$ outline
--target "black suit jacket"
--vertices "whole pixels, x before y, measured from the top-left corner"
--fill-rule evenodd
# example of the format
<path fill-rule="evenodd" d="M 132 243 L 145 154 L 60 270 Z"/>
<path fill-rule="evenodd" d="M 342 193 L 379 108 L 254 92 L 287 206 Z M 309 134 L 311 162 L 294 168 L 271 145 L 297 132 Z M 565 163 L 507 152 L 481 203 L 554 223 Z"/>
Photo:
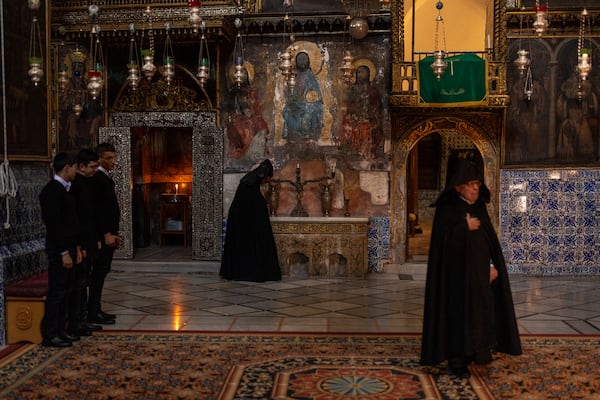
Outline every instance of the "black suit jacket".
<path fill-rule="evenodd" d="M 74 181 L 72 182 L 70 191 L 76 200 L 77 206 L 77 210 L 80 226 L 82 244 L 86 250 L 90 250 L 90 246 L 95 247 L 96 243 L 99 239 L 98 235 L 99 235 L 96 225 L 94 209 L 94 189 L 92 179 L 92 177 L 87 177 L 78 173 Z"/>
<path fill-rule="evenodd" d="M 74 196 L 58 181 L 53 179 L 47 183 L 40 193 L 39 198 L 41 209 L 42 219 L 46 227 L 46 248 L 62 252 L 67 250 L 80 244 L 80 227 L 76 209 L 76 204 Z"/>
<path fill-rule="evenodd" d="M 99 169 L 92 178 L 92 184 L 94 188 L 94 218 L 97 231 L 100 237 L 107 233 L 118 234 L 119 228 L 120 210 L 115 190 L 115 186 L 114 182 L 107 174 Z"/>

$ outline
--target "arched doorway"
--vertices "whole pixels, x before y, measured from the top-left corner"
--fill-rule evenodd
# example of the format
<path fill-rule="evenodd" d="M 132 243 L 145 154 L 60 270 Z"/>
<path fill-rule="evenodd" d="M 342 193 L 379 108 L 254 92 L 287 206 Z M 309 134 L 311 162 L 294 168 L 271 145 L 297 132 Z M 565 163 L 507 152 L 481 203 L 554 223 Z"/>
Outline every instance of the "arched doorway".
<path fill-rule="evenodd" d="M 411 151 L 421 139 L 433 133 L 454 132 L 469 139 L 473 143 L 483 159 L 484 173 L 486 183 L 492 192 L 492 199 L 489 206 L 490 215 L 496 227 L 499 221 L 498 210 L 499 201 L 498 196 L 499 180 L 500 140 L 499 134 L 502 130 L 503 110 L 479 110 L 454 112 L 451 117 L 447 110 L 438 110 L 427 114 L 421 113 L 414 109 L 397 109 L 392 118 L 392 125 L 393 129 L 392 140 L 391 200 L 390 219 L 390 239 L 391 247 L 390 252 L 394 263 L 403 263 L 407 261 L 408 249 L 408 175 Z"/>
<path fill-rule="evenodd" d="M 483 159 L 475 144 L 466 136 L 454 131 L 441 131 L 432 133 L 422 138 L 411 148 L 407 170 L 407 216 L 408 220 L 407 255 L 407 261 L 414 263 L 425 263 L 428 257 L 431 231 L 435 210 L 431 205 L 435 202 L 441 192 L 445 188 L 450 160 L 461 158 L 473 160 L 483 172 Z"/>

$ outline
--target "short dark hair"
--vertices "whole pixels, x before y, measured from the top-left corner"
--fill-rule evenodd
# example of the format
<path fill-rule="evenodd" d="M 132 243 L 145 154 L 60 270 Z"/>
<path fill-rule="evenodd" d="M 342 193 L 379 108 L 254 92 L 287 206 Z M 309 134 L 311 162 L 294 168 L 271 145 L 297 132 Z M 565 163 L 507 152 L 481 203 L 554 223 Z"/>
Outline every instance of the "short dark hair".
<path fill-rule="evenodd" d="M 83 148 L 78 152 L 77 157 L 77 163 L 86 165 L 93 161 L 98 161 L 99 157 L 97 152 L 89 148 Z"/>
<path fill-rule="evenodd" d="M 52 167 L 55 173 L 62 171 L 67 165 L 75 165 L 77 162 L 76 157 L 72 153 L 63 151 L 56 154 L 53 160 Z"/>
<path fill-rule="evenodd" d="M 98 145 L 96 149 L 96 152 L 100 157 L 103 153 L 108 152 L 116 152 L 115 146 L 112 143 L 104 142 Z"/>

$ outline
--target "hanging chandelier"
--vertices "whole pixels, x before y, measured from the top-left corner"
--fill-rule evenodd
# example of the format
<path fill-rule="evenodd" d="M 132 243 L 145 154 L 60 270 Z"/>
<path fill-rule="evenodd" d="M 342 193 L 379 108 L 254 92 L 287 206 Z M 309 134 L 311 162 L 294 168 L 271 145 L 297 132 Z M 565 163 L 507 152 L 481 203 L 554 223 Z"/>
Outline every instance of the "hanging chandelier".
<path fill-rule="evenodd" d="M 197 76 L 201 87 L 203 88 L 209 78 L 210 70 L 210 57 L 207 40 L 205 34 L 204 30 L 206 22 L 202 21 L 199 27 L 202 33 L 201 32 L 200 46 L 198 60 L 198 68 L 196 76 Z"/>
<path fill-rule="evenodd" d="M 545 31 L 549 24 L 547 16 L 548 14 L 548 3 L 544 6 L 540 5 L 540 1 L 536 0 L 534 8 L 535 14 L 535 20 L 533 23 L 533 27 L 538 36 L 541 36 Z"/>
<path fill-rule="evenodd" d="M 37 86 L 44 75 L 43 64 L 42 44 L 39 21 L 35 14 L 32 19 L 29 44 L 29 55 L 28 60 L 29 64 L 28 75 L 35 86 Z M 35 12 L 40 8 L 40 0 L 29 0 L 28 3 L 31 10 Z"/>
<path fill-rule="evenodd" d="M 585 38 L 586 28 L 589 24 L 588 19 L 589 15 L 587 9 L 583 8 L 581 15 L 577 49 L 578 53 L 578 58 L 577 69 L 579 76 L 582 81 L 585 81 L 592 67 L 592 53 L 591 48 Z"/>
<path fill-rule="evenodd" d="M 137 44 L 135 40 L 135 26 L 132 22 L 129 26 L 129 29 L 131 33 L 130 45 L 129 50 L 129 57 L 127 65 L 127 69 L 128 73 L 127 80 L 132 90 L 135 91 L 139 85 L 140 78 L 139 59 Z"/>
<path fill-rule="evenodd" d="M 438 11 L 438 16 L 436 17 L 435 36 L 434 48 L 435 50 L 433 54 L 434 62 L 430 66 L 435 76 L 439 81 L 447 66 L 445 47 L 446 49 L 445 32 L 443 18 L 441 14 L 441 11 L 443 7 L 443 3 L 439 0 L 436 4 L 436 8 Z M 443 47 L 439 48 L 439 36 L 440 26 L 441 26 L 443 42 Z"/>

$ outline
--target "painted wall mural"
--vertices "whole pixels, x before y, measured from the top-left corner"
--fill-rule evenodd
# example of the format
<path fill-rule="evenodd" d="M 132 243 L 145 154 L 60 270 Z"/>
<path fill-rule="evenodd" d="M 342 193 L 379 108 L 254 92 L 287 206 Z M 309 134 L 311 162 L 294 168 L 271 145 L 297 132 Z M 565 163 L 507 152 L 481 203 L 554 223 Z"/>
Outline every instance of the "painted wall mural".
<path fill-rule="evenodd" d="M 223 97 L 221 120 L 226 132 L 226 153 L 225 168 L 231 172 L 246 169 L 261 159 L 272 158 L 277 166 L 290 159 L 320 159 L 325 152 L 330 157 L 342 159 L 359 170 L 387 169 L 386 148 L 390 136 L 386 94 L 389 90 L 389 46 L 386 39 L 380 38 L 353 44 L 350 49 L 354 56 L 355 77 L 351 82 L 344 82 L 340 68 L 346 46 L 342 43 L 329 41 L 325 42 L 297 41 L 291 44 L 264 43 L 255 38 L 248 38 L 245 45 L 247 80 L 240 86 L 232 85 L 229 72 L 223 81 L 227 82 Z M 280 54 L 286 50 L 291 52 L 296 69 L 296 85 L 290 85 L 279 69 Z"/>
<path fill-rule="evenodd" d="M 520 75 L 515 66 L 511 68 L 508 83 L 511 102 L 507 112 L 507 124 L 505 144 L 505 165 L 576 165 L 580 166 L 599 165 L 600 158 L 600 73 L 594 68 L 586 80 L 580 79 L 576 71 L 577 55 L 577 39 L 571 39 L 552 42 L 540 39 L 513 41 L 509 47 L 509 59 L 515 60 L 518 48 L 529 49 L 531 56 L 531 67 Z M 600 56 L 597 44 L 593 44 L 594 58 Z"/>

